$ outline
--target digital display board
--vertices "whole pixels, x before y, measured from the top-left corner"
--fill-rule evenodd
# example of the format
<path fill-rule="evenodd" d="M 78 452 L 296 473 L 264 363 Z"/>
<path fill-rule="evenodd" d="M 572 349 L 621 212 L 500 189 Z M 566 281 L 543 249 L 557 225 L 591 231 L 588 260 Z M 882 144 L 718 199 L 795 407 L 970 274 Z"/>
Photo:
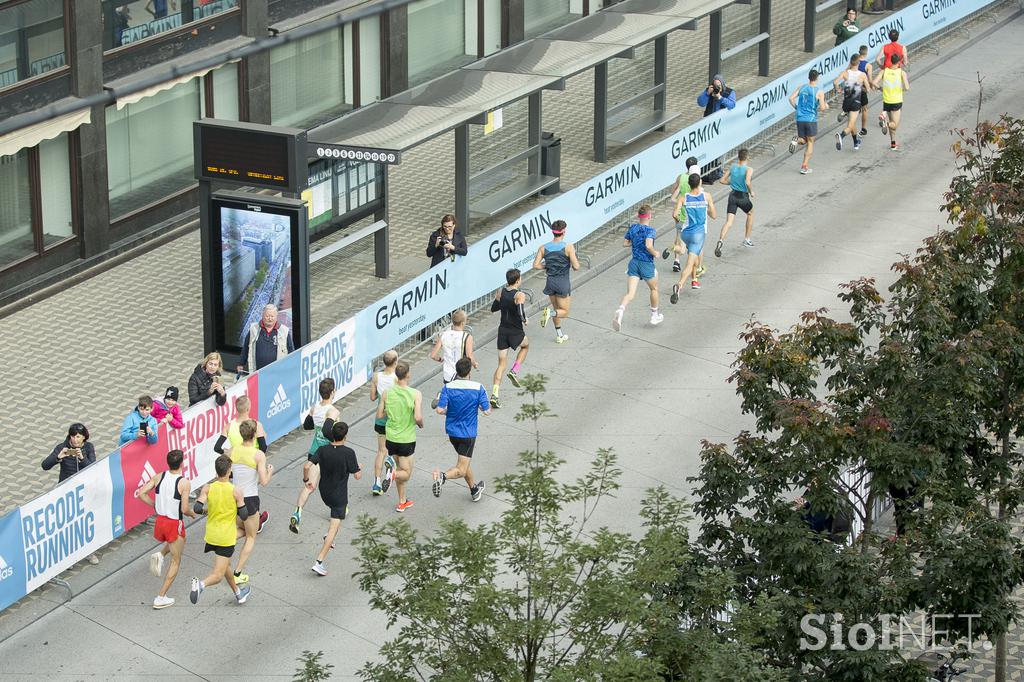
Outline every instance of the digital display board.
<path fill-rule="evenodd" d="M 245 123 L 204 119 L 194 123 L 196 179 L 226 181 L 240 185 L 269 188 L 297 193 L 306 186 L 306 167 L 304 158 L 305 150 L 305 134 L 302 130 Z"/>
<path fill-rule="evenodd" d="M 302 338 L 304 307 L 300 299 L 305 286 L 305 265 L 301 259 L 306 232 L 306 207 L 302 201 L 255 196 L 241 200 L 219 193 L 212 198 L 210 219 L 211 247 L 210 262 L 214 287 L 213 305 L 216 312 L 216 348 L 233 353 L 242 353 L 242 343 L 251 326 L 260 322 L 266 304 L 274 304 L 279 310 L 278 321 L 292 329 L 296 347 L 306 340 Z"/>

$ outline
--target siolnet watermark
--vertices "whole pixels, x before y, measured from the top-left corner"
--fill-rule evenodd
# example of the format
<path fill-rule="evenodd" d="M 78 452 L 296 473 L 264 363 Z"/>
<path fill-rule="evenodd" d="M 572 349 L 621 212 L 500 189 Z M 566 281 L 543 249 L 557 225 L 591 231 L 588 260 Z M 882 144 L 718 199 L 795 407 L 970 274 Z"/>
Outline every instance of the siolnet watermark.
<path fill-rule="evenodd" d="M 980 614 L 921 614 L 914 616 L 890 614 L 880 614 L 870 622 L 854 622 L 847 625 L 841 612 L 803 615 L 800 622 L 801 637 L 799 643 L 800 650 L 819 651 L 827 648 L 833 651 L 852 650 L 856 651 L 901 649 L 905 650 L 936 651 L 947 648 L 942 643 L 951 633 L 951 626 L 955 627 L 959 637 L 966 639 L 964 646 L 967 651 L 974 651 L 976 646 L 986 651 L 993 647 L 990 641 L 973 642 L 973 620 L 980 618 Z"/>

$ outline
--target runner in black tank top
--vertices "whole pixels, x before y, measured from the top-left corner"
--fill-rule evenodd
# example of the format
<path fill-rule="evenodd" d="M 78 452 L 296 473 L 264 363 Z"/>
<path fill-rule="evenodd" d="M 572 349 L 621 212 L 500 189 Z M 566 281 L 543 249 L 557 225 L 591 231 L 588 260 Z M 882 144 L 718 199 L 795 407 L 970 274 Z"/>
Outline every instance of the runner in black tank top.
<path fill-rule="evenodd" d="M 556 220 L 551 227 L 553 241 L 538 248 L 533 265 L 534 269 L 547 271 L 547 279 L 544 294 L 549 296 L 551 305 L 544 308 L 541 314 L 540 326 L 544 327 L 553 314 L 557 343 L 562 344 L 570 339 L 562 331 L 561 323 L 569 314 L 571 299 L 570 271 L 580 268 L 573 244 L 563 241 L 567 226 L 564 220 Z"/>
<path fill-rule="evenodd" d="M 506 368 L 508 350 L 518 348 L 517 358 L 507 375 L 514 386 L 520 387 L 518 372 L 528 353 L 529 341 L 525 332 L 527 321 L 525 310 L 526 295 L 518 289 L 521 283 L 521 272 L 514 268 L 506 272 L 507 285 L 496 292 L 491 307 L 492 312 L 501 312 L 497 338 L 498 364 L 494 377 L 490 404 L 496 409 L 500 408 L 499 395 L 500 384 Z"/>

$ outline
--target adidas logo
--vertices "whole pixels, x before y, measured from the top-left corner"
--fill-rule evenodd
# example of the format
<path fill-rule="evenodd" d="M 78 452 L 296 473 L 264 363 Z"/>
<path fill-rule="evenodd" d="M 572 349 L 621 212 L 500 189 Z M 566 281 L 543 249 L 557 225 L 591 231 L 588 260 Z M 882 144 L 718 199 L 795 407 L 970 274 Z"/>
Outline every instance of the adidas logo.
<path fill-rule="evenodd" d="M 273 399 L 267 411 L 266 416 L 269 419 L 286 410 L 291 407 L 291 402 L 288 398 L 286 393 L 283 388 L 283 385 L 279 384 L 277 388 Z"/>
<path fill-rule="evenodd" d="M 155 471 L 149 461 L 147 460 L 144 465 L 134 496 L 137 498 L 139 494 L 139 490 L 155 476 Z"/>
<path fill-rule="evenodd" d="M 1 581 L 13 575 L 14 571 L 13 567 L 10 567 L 2 555 L 0 555 L 0 581 Z"/>

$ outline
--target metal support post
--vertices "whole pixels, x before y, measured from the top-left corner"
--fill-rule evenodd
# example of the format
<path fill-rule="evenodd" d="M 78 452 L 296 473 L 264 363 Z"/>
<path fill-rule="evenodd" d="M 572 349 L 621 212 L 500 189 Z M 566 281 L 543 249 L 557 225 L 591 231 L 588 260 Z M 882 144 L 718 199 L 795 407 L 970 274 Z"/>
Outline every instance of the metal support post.
<path fill-rule="evenodd" d="M 759 13 L 759 31 L 763 34 L 769 34 L 769 37 L 759 43 L 758 50 L 758 75 L 764 77 L 768 76 L 770 71 L 771 17 L 771 6 L 772 0 L 760 0 Z"/>
<path fill-rule="evenodd" d="M 390 222 L 388 218 L 388 175 L 389 169 L 388 164 L 381 164 L 383 169 L 381 178 L 382 184 L 380 196 L 384 197 L 381 209 L 375 212 L 374 217 L 375 221 L 384 221 L 386 225 L 383 229 L 374 232 L 374 248 L 375 276 L 379 278 L 389 278 L 389 240 Z"/>
<path fill-rule="evenodd" d="M 594 135 L 593 140 L 595 161 L 599 163 L 607 162 L 607 102 L 608 80 L 608 61 L 596 65 L 594 71 Z"/>
<path fill-rule="evenodd" d="M 816 7 L 816 0 L 805 0 L 804 23 L 804 51 L 809 53 L 814 52 L 816 39 L 816 18 L 817 14 Z"/>
<path fill-rule="evenodd" d="M 708 80 L 709 84 L 716 74 L 720 74 L 721 68 L 722 38 L 722 10 L 718 10 L 710 14 L 709 64 Z"/>
<path fill-rule="evenodd" d="M 456 222 L 467 235 L 471 232 L 469 216 L 469 124 L 462 124 L 455 129 L 455 157 L 454 161 L 455 177 L 455 208 Z"/>
<path fill-rule="evenodd" d="M 654 86 L 667 84 L 667 35 L 655 39 L 654 44 L 655 49 L 654 58 Z M 666 107 L 667 87 L 656 93 L 654 97 L 654 111 L 664 111 Z M 664 127 L 657 129 L 663 131 Z"/>
<path fill-rule="evenodd" d="M 528 137 L 527 144 L 530 149 L 537 149 L 536 153 L 531 154 L 528 163 L 528 172 L 532 175 L 539 174 L 540 170 L 540 161 L 539 146 L 541 141 L 542 121 L 542 93 L 540 91 L 530 94 L 528 100 Z"/>

